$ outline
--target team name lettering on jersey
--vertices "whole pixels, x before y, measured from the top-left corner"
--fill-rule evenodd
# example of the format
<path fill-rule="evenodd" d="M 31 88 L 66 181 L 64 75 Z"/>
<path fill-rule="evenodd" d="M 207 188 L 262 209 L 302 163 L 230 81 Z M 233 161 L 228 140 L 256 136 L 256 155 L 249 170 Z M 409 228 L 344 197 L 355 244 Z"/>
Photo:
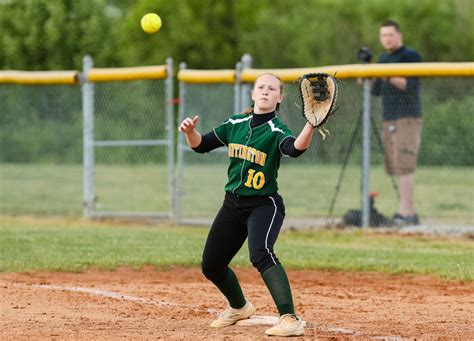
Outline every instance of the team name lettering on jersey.
<path fill-rule="evenodd" d="M 259 165 L 264 166 L 267 158 L 267 154 L 256 149 L 255 148 L 239 144 L 229 143 L 228 148 L 228 156 L 231 157 L 243 159 Z"/>

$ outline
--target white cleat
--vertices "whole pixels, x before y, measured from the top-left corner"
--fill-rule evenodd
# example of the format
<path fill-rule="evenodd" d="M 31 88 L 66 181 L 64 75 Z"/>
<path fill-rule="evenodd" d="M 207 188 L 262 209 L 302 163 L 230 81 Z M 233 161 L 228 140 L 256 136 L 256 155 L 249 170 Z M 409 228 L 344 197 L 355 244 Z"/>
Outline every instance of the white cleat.
<path fill-rule="evenodd" d="M 266 330 L 265 334 L 272 336 L 299 336 L 304 335 L 304 325 L 302 321 L 297 317 L 293 315 L 289 314 L 285 314 L 280 317 L 278 324 Z"/>
<path fill-rule="evenodd" d="M 219 315 L 218 319 L 214 320 L 209 326 L 215 328 L 220 328 L 228 326 L 235 324 L 239 320 L 247 319 L 254 314 L 256 310 L 252 304 L 247 300 L 246 303 L 243 307 L 239 309 L 235 309 L 229 306 Z"/>

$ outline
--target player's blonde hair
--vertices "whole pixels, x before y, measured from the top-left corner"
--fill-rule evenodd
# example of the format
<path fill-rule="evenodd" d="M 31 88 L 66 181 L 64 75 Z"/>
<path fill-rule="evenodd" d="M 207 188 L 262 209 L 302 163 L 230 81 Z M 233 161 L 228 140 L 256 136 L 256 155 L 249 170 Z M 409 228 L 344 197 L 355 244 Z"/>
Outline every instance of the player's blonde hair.
<path fill-rule="evenodd" d="M 256 79 L 254 85 L 260 77 L 267 75 L 273 76 L 275 78 L 279 81 L 280 85 L 280 91 L 283 95 L 284 88 L 284 84 L 281 78 L 278 76 L 272 73 L 267 72 L 269 73 L 264 73 L 259 75 Z M 252 106 L 247 108 L 242 111 L 243 114 L 249 114 L 253 113 L 253 104 Z M 279 110 L 280 104 L 281 103 L 277 103 L 276 110 L 277 111 Z"/>

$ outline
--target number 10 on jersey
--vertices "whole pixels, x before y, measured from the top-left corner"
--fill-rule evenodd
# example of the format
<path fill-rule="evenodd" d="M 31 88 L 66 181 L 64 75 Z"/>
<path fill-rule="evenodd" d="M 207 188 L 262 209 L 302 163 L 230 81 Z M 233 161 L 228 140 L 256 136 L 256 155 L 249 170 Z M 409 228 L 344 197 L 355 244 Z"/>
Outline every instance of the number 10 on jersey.
<path fill-rule="evenodd" d="M 253 187 L 253 188 L 258 190 L 262 188 L 265 182 L 265 177 L 262 171 L 257 172 L 253 169 L 249 169 L 248 172 L 248 176 L 247 180 L 244 185 L 249 188 Z"/>

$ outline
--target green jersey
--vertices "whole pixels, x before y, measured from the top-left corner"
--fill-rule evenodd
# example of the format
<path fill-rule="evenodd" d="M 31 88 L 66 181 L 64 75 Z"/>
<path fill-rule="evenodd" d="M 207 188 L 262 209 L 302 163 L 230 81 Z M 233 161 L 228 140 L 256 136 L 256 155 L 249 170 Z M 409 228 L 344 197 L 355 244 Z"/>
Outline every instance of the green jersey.
<path fill-rule="evenodd" d="M 280 148 L 281 143 L 286 139 L 293 136 L 291 130 L 276 117 L 275 117 L 263 124 L 252 128 L 250 124 L 253 114 L 238 114 L 233 116 L 216 128 L 214 129 L 214 133 L 219 140 L 228 147 L 228 155 L 230 162 L 228 169 L 228 181 L 225 187 L 225 191 L 244 196 L 259 196 L 268 195 L 277 192 L 278 188 L 277 181 L 280 159 L 283 154 Z"/>

